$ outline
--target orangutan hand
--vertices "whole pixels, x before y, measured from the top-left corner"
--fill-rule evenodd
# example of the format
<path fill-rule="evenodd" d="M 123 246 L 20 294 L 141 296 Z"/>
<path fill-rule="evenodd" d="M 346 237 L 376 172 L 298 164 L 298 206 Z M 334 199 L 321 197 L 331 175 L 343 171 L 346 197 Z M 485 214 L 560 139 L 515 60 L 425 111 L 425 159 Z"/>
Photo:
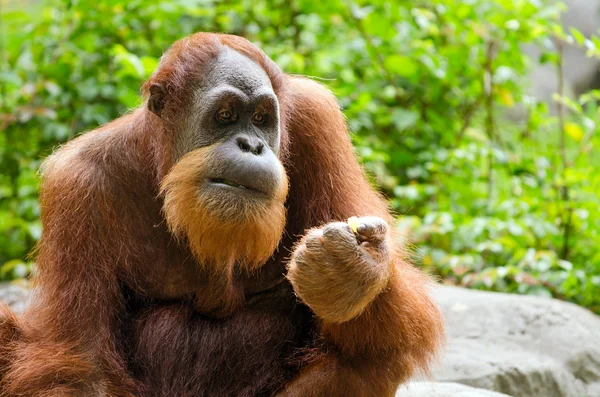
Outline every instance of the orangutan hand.
<path fill-rule="evenodd" d="M 389 230 L 387 223 L 379 217 L 360 217 L 357 224 L 355 233 L 346 222 L 336 222 L 330 223 L 321 228 L 310 230 L 297 245 L 288 266 L 288 278 L 291 282 L 298 297 L 307 305 L 325 322 L 338 323 L 347 321 L 359 315 L 386 285 L 389 279 L 391 256 Z"/>

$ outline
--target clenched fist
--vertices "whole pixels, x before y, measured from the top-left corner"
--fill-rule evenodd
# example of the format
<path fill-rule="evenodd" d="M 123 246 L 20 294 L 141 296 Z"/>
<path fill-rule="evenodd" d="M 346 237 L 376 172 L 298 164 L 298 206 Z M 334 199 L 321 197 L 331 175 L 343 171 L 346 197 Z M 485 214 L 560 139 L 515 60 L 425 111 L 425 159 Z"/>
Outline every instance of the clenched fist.
<path fill-rule="evenodd" d="M 389 279 L 391 257 L 388 225 L 383 219 L 376 217 L 363 217 L 358 220 L 355 234 L 348 224 L 343 222 L 330 223 L 319 229 L 313 229 L 300 241 L 292 255 L 289 265 L 288 276 L 298 297 L 307 305 L 325 322 L 338 323 L 347 321 L 359 315 L 386 285 Z"/>

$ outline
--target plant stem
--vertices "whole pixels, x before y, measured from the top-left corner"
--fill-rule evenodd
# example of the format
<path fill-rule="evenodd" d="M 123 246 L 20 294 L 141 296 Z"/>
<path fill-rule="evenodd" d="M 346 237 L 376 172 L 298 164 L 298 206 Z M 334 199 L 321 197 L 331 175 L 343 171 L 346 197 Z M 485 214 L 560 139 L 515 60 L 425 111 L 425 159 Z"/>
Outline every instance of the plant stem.
<path fill-rule="evenodd" d="M 494 160 L 493 145 L 495 133 L 495 122 L 493 100 L 493 90 L 494 86 L 493 79 L 493 49 L 494 43 L 491 41 L 487 43 L 485 57 L 483 80 L 483 88 L 485 99 L 486 118 L 485 119 L 485 128 L 489 142 L 488 165 L 487 195 L 488 203 L 488 211 L 492 208 L 494 193 Z"/>
<path fill-rule="evenodd" d="M 470 126 L 474 115 L 479 108 L 481 101 L 480 97 L 474 101 L 466 107 L 466 110 L 463 117 L 464 122 L 457 136 L 456 141 L 456 145 L 454 146 L 459 146 L 465 133 Z"/>
<path fill-rule="evenodd" d="M 562 170 L 563 176 L 567 166 L 566 144 L 565 121 L 565 106 L 563 102 L 559 100 L 558 105 L 559 129 L 559 143 L 562 166 Z M 558 56 L 557 67 L 558 89 L 558 93 L 562 99 L 564 96 L 564 82 L 563 59 L 563 42 L 560 40 L 557 41 Z"/>
<path fill-rule="evenodd" d="M 569 251 L 569 240 L 572 227 L 572 215 L 573 209 L 570 204 L 570 199 L 569 188 L 566 181 L 566 172 L 569 166 L 568 162 L 566 146 L 565 107 L 563 101 L 557 101 L 558 110 L 559 128 L 559 142 L 561 166 L 560 169 L 561 182 L 558 191 L 560 200 L 564 203 L 560 212 L 561 224 L 563 235 L 563 243 L 561 251 L 561 257 L 568 261 Z M 565 94 L 563 65 L 564 57 L 564 42 L 558 38 L 557 43 L 558 58 L 557 63 L 558 93 L 562 99 Z"/>

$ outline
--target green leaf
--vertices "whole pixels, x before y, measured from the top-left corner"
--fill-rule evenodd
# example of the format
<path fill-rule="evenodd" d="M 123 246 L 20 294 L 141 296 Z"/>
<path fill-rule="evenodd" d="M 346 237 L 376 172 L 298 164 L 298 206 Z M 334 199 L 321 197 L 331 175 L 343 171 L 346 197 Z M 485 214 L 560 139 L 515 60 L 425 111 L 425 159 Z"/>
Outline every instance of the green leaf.
<path fill-rule="evenodd" d="M 584 35 L 578 30 L 573 27 L 569 27 L 571 28 L 569 29 L 572 36 L 579 45 L 582 46 L 584 43 L 586 39 Z"/>
<path fill-rule="evenodd" d="M 580 142 L 584 135 L 584 131 L 583 130 L 578 124 L 571 122 L 567 122 L 565 125 L 565 131 L 569 137 L 570 137 L 577 142 Z"/>
<path fill-rule="evenodd" d="M 394 109 L 392 113 L 392 121 L 397 129 L 401 131 L 405 130 L 414 126 L 419 118 L 418 114 L 412 111 L 407 110 L 403 109 Z"/>
<path fill-rule="evenodd" d="M 154 57 L 144 56 L 140 58 L 143 67 L 144 73 L 144 78 L 146 78 L 150 76 L 158 66 L 158 59 Z"/>
<path fill-rule="evenodd" d="M 543 52 L 540 56 L 539 60 L 540 64 L 545 64 L 549 63 L 554 64 L 558 64 L 559 58 L 559 57 L 558 53 L 554 52 Z"/>
<path fill-rule="evenodd" d="M 384 65 L 387 70 L 392 73 L 404 77 L 411 77 L 416 75 L 418 71 L 418 66 L 416 62 L 411 58 L 397 54 L 392 54 L 385 59 Z"/>

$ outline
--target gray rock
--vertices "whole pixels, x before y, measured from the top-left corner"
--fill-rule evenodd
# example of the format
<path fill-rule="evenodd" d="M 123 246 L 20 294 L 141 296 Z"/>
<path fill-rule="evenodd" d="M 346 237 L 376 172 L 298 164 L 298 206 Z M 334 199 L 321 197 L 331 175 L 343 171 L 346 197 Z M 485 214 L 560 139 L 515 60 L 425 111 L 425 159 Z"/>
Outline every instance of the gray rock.
<path fill-rule="evenodd" d="M 435 372 L 435 379 L 444 382 L 454 382 L 504 393 L 517 397 L 600 397 L 600 317 L 576 305 L 550 299 L 441 287 L 437 292 L 437 299 L 446 317 L 448 338 L 447 349 L 441 368 Z"/>
<path fill-rule="evenodd" d="M 414 382 L 400 388 L 396 394 L 396 397 L 510 397 L 508 395 L 485 390 L 473 388 L 468 386 L 452 383 Z"/>
<path fill-rule="evenodd" d="M 22 313 L 25 309 L 29 294 L 29 290 L 21 284 L 16 283 L 0 282 L 0 300 L 8 304 L 14 312 L 18 313 Z"/>
<path fill-rule="evenodd" d="M 587 57 L 585 49 L 565 44 L 563 48 L 564 79 L 566 95 L 580 94 L 596 86 L 599 73 L 600 62 L 596 59 Z M 562 16 L 563 27 L 568 32 L 570 27 L 574 27 L 588 37 L 597 33 L 600 26 L 600 0 L 565 0 L 568 9 Z M 529 91 L 534 97 L 551 103 L 552 95 L 558 91 L 558 84 L 556 66 L 549 64 L 541 65 L 538 61 L 541 50 L 532 46 L 526 46 L 525 51 L 532 59 L 534 66 L 530 76 L 532 84 Z M 553 110 L 555 105 L 551 105 Z"/>

